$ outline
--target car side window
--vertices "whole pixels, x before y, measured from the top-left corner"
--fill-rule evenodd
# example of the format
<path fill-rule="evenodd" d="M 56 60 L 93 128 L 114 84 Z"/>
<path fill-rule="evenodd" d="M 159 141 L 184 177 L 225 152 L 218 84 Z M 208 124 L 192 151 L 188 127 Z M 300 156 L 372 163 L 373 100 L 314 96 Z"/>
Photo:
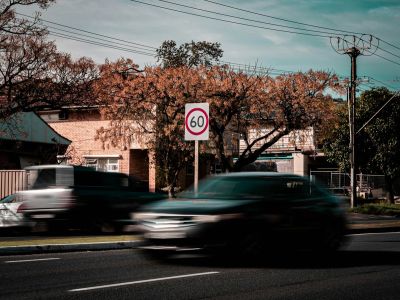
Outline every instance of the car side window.
<path fill-rule="evenodd" d="M 284 189 L 287 194 L 292 196 L 296 198 L 297 199 L 301 198 L 299 199 L 307 198 L 309 195 L 309 191 L 308 186 L 309 188 L 308 182 L 302 179 L 292 178 L 287 178 L 284 184 Z"/>

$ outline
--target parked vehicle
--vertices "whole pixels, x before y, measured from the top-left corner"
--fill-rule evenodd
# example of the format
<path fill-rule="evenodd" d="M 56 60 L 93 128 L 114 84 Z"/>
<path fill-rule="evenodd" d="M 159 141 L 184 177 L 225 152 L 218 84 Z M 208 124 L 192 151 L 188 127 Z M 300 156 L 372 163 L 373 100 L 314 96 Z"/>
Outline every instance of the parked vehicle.
<path fill-rule="evenodd" d="M 20 228 L 22 229 L 26 227 L 27 223 L 24 218 L 22 213 L 19 212 L 19 208 L 22 203 L 21 198 L 16 195 L 18 194 L 12 194 L 5 197 L 0 200 L 0 229 L 16 229 Z"/>
<path fill-rule="evenodd" d="M 146 243 L 142 247 L 146 254 L 159 257 L 183 251 L 199 251 L 213 253 L 222 249 L 224 254 L 235 253 L 251 257 L 259 255 L 270 249 L 317 249 L 321 251 L 333 251 L 338 249 L 344 241 L 346 226 L 346 216 L 339 199 L 332 194 L 303 177 L 289 174 L 266 172 L 248 172 L 244 173 L 234 173 L 214 176 L 200 182 L 198 192 L 184 191 L 175 200 L 159 201 L 144 207 L 134 216 L 139 225 Z"/>
<path fill-rule="evenodd" d="M 163 196 L 157 194 L 149 193 L 147 187 L 141 182 L 133 179 L 125 174 L 120 173 L 100 172 L 88 167 L 65 165 L 42 165 L 25 168 L 28 174 L 28 190 L 20 192 L 24 202 L 20 209 L 26 218 L 36 221 L 40 224 L 44 224 L 48 229 L 73 228 L 92 230 L 99 230 L 104 232 L 113 231 L 121 231 L 124 225 L 131 223 L 130 214 L 142 204 L 161 199 Z"/>

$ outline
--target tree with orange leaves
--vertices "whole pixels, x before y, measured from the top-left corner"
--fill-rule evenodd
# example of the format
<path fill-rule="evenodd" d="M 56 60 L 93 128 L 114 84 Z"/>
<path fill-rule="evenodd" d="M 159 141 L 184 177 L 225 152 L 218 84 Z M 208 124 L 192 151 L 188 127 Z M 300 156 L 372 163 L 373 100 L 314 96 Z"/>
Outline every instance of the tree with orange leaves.
<path fill-rule="evenodd" d="M 252 98 L 246 111 L 241 113 L 239 119 L 243 120 L 239 125 L 245 147 L 234 164 L 231 169 L 236 171 L 240 170 L 245 166 L 253 162 L 265 151 L 274 144 L 281 138 L 296 130 L 302 130 L 312 127 L 317 131 L 325 126 L 335 117 L 333 112 L 335 105 L 331 96 L 327 93 L 329 89 L 339 93 L 343 91 L 342 87 L 339 83 L 337 76 L 326 72 L 311 70 L 305 73 L 300 72 L 296 73 L 281 75 L 274 78 L 270 77 L 266 78 L 261 89 L 256 92 L 256 96 Z M 257 132 L 256 136 L 249 135 L 250 129 Z"/>
<path fill-rule="evenodd" d="M 164 69 L 160 67 L 146 68 L 142 71 L 138 71 L 138 66 L 130 60 L 122 59 L 114 63 L 107 62 L 101 69 L 101 78 L 97 83 L 99 98 L 106 102 L 103 112 L 110 121 L 110 127 L 98 129 L 98 138 L 105 144 L 109 144 L 113 146 L 129 146 L 133 141 L 137 141 L 145 145 L 154 156 L 154 160 L 161 176 L 160 181 L 164 183 L 171 196 L 174 192 L 179 174 L 190 159 L 193 151 L 191 144 L 184 141 L 183 127 L 184 113 L 184 103 L 196 101 L 200 88 L 199 83 L 201 82 L 200 75 L 195 69 L 185 67 Z"/>
<path fill-rule="evenodd" d="M 130 60 L 120 60 L 115 63 L 108 63 L 102 67 L 101 80 L 97 82 L 101 99 L 106 100 L 104 112 L 110 120 L 110 127 L 99 129 L 97 137 L 107 144 L 128 146 L 135 140 L 145 141 L 149 149 L 155 153 L 157 165 L 161 170 L 171 194 L 175 186 L 179 173 L 192 158 L 192 144 L 184 141 L 184 108 L 186 103 L 205 102 L 210 103 L 210 139 L 204 150 L 215 153 L 222 163 L 225 170 L 236 171 L 255 161 L 257 157 L 282 137 L 295 130 L 319 125 L 330 113 L 332 102 L 330 97 L 324 94 L 328 88 L 340 90 L 336 76 L 323 72 L 311 72 L 284 75 L 274 78 L 267 76 L 257 76 L 240 72 L 235 72 L 226 66 L 201 67 L 191 68 L 184 66 L 172 68 L 148 67 L 142 71 Z M 246 147 L 234 163 L 231 158 L 233 153 L 230 148 L 235 137 L 237 144 L 239 134 L 244 139 Z M 255 138 L 248 134 L 252 129 L 263 133 Z"/>

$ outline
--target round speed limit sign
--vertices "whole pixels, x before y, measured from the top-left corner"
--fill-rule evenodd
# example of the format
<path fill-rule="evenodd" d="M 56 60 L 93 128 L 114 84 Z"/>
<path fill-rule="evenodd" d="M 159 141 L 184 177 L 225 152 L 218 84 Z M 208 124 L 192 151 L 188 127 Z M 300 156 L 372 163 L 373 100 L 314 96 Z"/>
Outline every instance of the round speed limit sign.
<path fill-rule="evenodd" d="M 191 103 L 185 105 L 185 140 L 208 140 L 209 136 L 209 107 L 208 103 Z"/>

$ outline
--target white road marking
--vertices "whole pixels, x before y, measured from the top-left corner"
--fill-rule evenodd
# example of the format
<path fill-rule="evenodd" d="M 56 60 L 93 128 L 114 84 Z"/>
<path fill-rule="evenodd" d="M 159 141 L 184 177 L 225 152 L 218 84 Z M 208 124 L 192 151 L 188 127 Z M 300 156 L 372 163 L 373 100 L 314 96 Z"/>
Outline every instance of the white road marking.
<path fill-rule="evenodd" d="M 213 272 L 196 273 L 190 274 L 180 275 L 167 277 L 157 278 L 142 280 L 127 282 L 113 284 L 96 286 L 84 288 L 81 288 L 69 290 L 69 292 L 73 292 L 86 291 L 91 290 L 109 288 L 130 285 L 159 281 L 169 280 L 183 278 L 199 276 L 203 276 L 216 274 L 220 273 L 215 271 Z"/>
<path fill-rule="evenodd" d="M 378 235 L 395 234 L 400 234 L 400 232 L 396 231 L 398 232 L 379 232 L 363 233 L 349 234 L 346 236 L 359 236 L 374 235 Z"/>
<path fill-rule="evenodd" d="M 19 263 L 28 262 L 45 261 L 54 260 L 58 260 L 61 258 L 45 258 L 41 259 L 36 259 L 22 260 L 6 261 L 4 262 L 7 263 Z"/>

